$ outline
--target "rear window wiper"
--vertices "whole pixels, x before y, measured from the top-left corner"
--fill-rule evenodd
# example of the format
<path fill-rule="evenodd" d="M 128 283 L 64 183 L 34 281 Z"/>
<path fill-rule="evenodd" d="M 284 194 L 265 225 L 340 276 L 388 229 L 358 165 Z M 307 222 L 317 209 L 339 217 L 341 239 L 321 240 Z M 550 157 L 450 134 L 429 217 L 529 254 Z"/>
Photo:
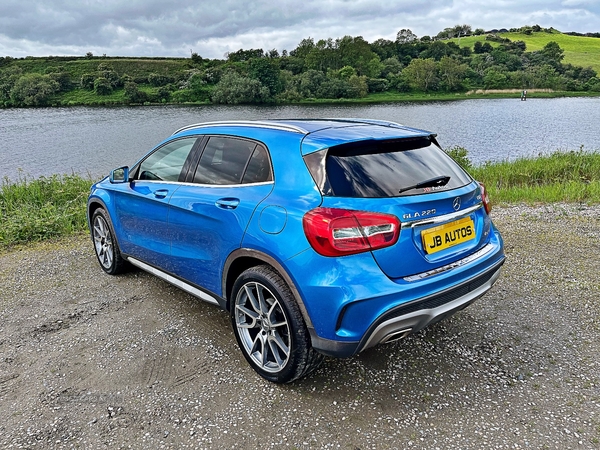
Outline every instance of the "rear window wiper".
<path fill-rule="evenodd" d="M 438 187 L 445 186 L 449 181 L 451 177 L 449 176 L 440 176 L 423 181 L 414 185 L 406 187 L 400 189 L 398 193 L 401 193 L 409 190 L 430 187 Z"/>

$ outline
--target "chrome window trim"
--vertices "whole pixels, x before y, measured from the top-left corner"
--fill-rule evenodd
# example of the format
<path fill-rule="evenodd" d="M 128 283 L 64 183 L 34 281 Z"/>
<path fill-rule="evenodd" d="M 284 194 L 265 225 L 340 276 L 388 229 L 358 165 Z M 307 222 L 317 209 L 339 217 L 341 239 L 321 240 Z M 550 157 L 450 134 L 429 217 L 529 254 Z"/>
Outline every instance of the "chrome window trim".
<path fill-rule="evenodd" d="M 269 185 L 274 184 L 274 180 L 263 182 L 252 183 L 226 184 L 205 184 L 189 182 L 170 181 L 152 180 L 141 180 L 137 179 L 130 182 L 137 183 L 142 183 L 171 184 L 181 186 L 190 186 L 212 188 L 234 188 L 239 187 L 241 188 L 250 186 Z"/>
<path fill-rule="evenodd" d="M 478 210 L 483 207 L 483 202 L 481 202 L 476 205 L 466 209 L 436 217 L 414 220 L 413 221 L 401 222 L 402 228 L 409 227 L 413 228 L 419 226 L 442 223 L 453 220 L 462 216 L 468 215 Z"/>

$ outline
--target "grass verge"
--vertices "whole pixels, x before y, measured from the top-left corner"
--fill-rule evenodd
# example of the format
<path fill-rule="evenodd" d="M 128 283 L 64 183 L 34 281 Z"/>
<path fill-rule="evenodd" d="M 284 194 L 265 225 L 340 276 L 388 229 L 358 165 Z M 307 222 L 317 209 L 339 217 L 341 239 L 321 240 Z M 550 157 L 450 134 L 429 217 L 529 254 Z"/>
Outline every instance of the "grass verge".
<path fill-rule="evenodd" d="M 564 202 L 569 203 L 600 204 L 600 151 L 584 151 L 556 152 L 550 155 L 531 158 L 521 158 L 514 161 L 491 162 L 478 166 L 472 165 L 464 148 L 457 147 L 447 150 L 474 178 L 485 184 L 494 204 L 524 203 L 531 204 Z M 86 201 L 92 182 L 91 178 L 77 175 L 56 175 L 30 180 L 23 178 L 13 182 L 5 179 L 0 187 L 0 251 L 16 245 L 71 235 L 87 231 L 87 224 L 85 216 Z"/>
<path fill-rule="evenodd" d="M 472 165 L 464 148 L 456 147 L 447 152 L 457 161 L 476 179 L 484 183 L 493 202 L 497 204 L 510 203 L 525 203 L 529 204 L 546 203 L 556 203 L 560 202 L 594 204 L 600 203 L 600 152 L 579 150 L 566 152 L 558 151 L 550 155 L 534 157 L 522 158 L 512 161 L 490 162 L 477 166 Z"/>
<path fill-rule="evenodd" d="M 40 241 L 81 232 L 87 229 L 87 223 L 85 217 L 86 204 L 92 180 L 78 175 L 49 176 L 31 180 L 22 177 L 14 183 L 5 178 L 0 187 L 0 221 L 2 225 L 0 229 L 0 249 L 27 242 Z"/>

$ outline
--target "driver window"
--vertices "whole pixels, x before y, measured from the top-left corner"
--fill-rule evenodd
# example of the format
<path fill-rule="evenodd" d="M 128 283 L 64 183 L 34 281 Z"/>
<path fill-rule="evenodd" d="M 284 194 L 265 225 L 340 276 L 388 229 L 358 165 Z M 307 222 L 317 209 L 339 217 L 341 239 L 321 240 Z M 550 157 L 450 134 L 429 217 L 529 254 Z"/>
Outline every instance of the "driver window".
<path fill-rule="evenodd" d="M 184 138 L 168 143 L 154 152 L 145 160 L 141 163 L 139 171 L 139 180 L 145 180 L 168 181 L 178 181 L 185 162 L 189 155 L 192 148 L 196 142 L 196 138 Z"/>

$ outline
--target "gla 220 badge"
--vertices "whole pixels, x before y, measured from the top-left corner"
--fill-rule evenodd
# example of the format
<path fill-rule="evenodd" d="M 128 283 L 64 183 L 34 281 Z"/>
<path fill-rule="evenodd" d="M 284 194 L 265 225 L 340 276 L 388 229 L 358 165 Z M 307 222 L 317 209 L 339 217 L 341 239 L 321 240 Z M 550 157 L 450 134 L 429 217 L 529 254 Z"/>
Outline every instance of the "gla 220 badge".
<path fill-rule="evenodd" d="M 430 210 L 425 210 L 420 212 L 416 211 L 418 212 L 407 213 L 403 215 L 403 219 L 413 219 L 423 217 L 430 215 L 436 214 L 436 209 L 428 209 Z"/>

